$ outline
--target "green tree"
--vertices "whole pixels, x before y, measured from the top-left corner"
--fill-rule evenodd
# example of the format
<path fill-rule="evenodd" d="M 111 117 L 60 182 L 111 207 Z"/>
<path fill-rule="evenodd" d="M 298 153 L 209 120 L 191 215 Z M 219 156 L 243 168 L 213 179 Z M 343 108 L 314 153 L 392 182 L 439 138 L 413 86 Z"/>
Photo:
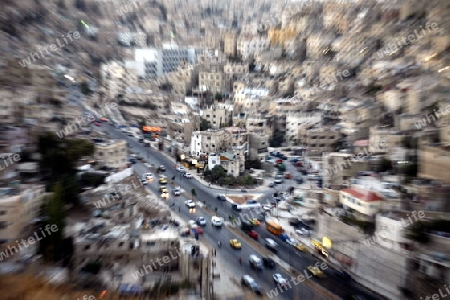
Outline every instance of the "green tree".
<path fill-rule="evenodd" d="M 223 98 L 222 94 L 218 93 L 215 94 L 215 99 L 219 101 L 223 99 Z"/>
<path fill-rule="evenodd" d="M 51 228 L 56 226 L 56 231 L 52 231 L 51 235 L 47 235 L 42 241 L 42 252 L 44 256 L 47 260 L 53 261 L 57 261 L 63 257 L 64 249 L 63 244 L 65 224 L 65 217 L 63 197 L 64 197 L 64 191 L 61 183 L 55 185 L 53 190 L 53 194 L 46 198 L 44 202 L 44 209 L 43 209 L 47 223 Z"/>
<path fill-rule="evenodd" d="M 212 180 L 215 181 L 220 180 L 218 179 L 226 177 L 227 172 L 226 171 L 222 166 L 218 165 L 211 170 Z"/>
<path fill-rule="evenodd" d="M 380 163 L 379 172 L 385 172 L 391 170 L 392 170 L 392 161 L 388 160 L 389 159 L 382 158 L 381 162 Z"/>
<path fill-rule="evenodd" d="M 82 94 L 83 92 L 83 94 L 88 96 L 92 94 L 93 91 L 90 89 L 88 83 L 85 81 L 83 81 L 80 85 L 80 90 Z"/>
<path fill-rule="evenodd" d="M 212 126 L 210 122 L 205 119 L 202 118 L 200 124 L 200 131 L 205 131 L 211 128 L 212 128 Z"/>
<path fill-rule="evenodd" d="M 405 237 L 409 239 L 418 243 L 425 244 L 429 242 L 429 234 L 428 236 L 429 224 L 423 221 L 414 222 L 414 223 L 405 229 Z"/>
<path fill-rule="evenodd" d="M 272 138 L 271 138 L 269 142 L 271 147 L 280 147 L 284 141 L 284 137 L 285 135 L 284 133 L 279 131 L 275 131 Z"/>

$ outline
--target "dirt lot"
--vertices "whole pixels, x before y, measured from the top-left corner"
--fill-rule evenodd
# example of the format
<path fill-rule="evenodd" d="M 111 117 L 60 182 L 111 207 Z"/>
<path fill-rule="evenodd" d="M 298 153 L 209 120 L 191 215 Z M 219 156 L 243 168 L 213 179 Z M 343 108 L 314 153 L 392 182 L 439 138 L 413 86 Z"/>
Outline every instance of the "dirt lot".
<path fill-rule="evenodd" d="M 255 196 L 250 194 L 249 195 L 241 196 L 237 196 L 231 195 L 233 196 L 226 196 L 230 199 L 236 204 L 244 204 L 246 201 L 255 199 Z"/>

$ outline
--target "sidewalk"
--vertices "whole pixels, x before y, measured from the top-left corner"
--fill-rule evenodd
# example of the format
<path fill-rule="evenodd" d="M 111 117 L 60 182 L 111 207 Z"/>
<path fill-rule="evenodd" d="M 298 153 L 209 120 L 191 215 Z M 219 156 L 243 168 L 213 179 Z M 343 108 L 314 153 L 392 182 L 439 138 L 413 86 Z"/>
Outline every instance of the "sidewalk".
<path fill-rule="evenodd" d="M 240 193 L 242 193 L 239 188 L 236 189 L 228 188 L 218 185 L 209 183 L 205 180 L 199 175 L 195 172 L 191 173 L 196 180 L 200 182 L 202 185 L 207 186 L 213 189 L 221 190 L 226 191 L 233 193 L 235 192 Z M 270 189 L 269 187 L 264 185 L 260 185 L 260 186 L 250 189 L 244 188 L 249 191 L 247 192 L 261 191 Z M 161 155 L 162 154 L 171 161 L 174 165 L 178 164 L 173 157 L 166 152 L 164 151 L 160 151 Z"/>

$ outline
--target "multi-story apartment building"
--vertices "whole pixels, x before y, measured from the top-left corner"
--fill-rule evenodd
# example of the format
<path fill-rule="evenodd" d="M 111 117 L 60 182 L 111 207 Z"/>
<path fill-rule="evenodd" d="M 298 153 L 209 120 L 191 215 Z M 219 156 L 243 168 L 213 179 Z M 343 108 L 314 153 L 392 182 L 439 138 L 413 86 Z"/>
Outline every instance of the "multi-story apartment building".
<path fill-rule="evenodd" d="M 300 133 L 300 129 L 305 126 L 310 126 L 318 124 L 322 121 L 322 115 L 320 112 L 304 113 L 299 113 L 291 112 L 286 115 L 286 139 L 290 142 L 288 143 L 294 145 L 300 142 L 301 138 Z"/>
<path fill-rule="evenodd" d="M 138 81 L 136 70 L 129 65 L 127 66 L 125 63 L 117 61 L 113 61 L 106 64 L 102 64 L 101 69 L 101 75 L 102 85 L 105 89 L 107 97 L 111 98 L 115 98 L 121 94 L 125 94 L 127 88 L 130 87 L 136 86 Z"/>
<path fill-rule="evenodd" d="M 406 135 L 402 132 L 390 129 L 372 127 L 370 128 L 369 145 L 369 151 L 372 153 L 392 153 L 393 149 L 403 146 L 403 142 Z M 387 145 L 383 148 L 376 146 L 381 144 L 380 143 Z"/>
<path fill-rule="evenodd" d="M 331 46 L 334 39 L 334 35 L 329 33 L 325 34 L 321 33 L 314 33 L 316 34 L 312 34 L 307 38 L 306 45 L 306 51 L 307 57 L 314 59 L 321 57 L 327 50 L 327 49 L 331 49 Z"/>
<path fill-rule="evenodd" d="M 142 47 L 146 47 L 147 45 L 147 36 L 145 32 L 119 32 L 117 35 L 118 42 L 122 43 L 124 45 L 129 46 L 134 45 L 132 46 Z"/>
<path fill-rule="evenodd" d="M 323 158 L 323 167 L 324 171 L 323 176 L 323 183 L 325 187 L 333 189 L 339 189 L 344 185 L 348 185 L 350 179 L 356 176 L 359 171 L 367 170 L 368 164 L 367 160 L 363 159 L 353 159 L 355 154 L 347 153 L 334 152 L 330 153 L 324 153 Z"/>
<path fill-rule="evenodd" d="M 300 145 L 308 149 L 309 154 L 314 155 L 321 155 L 325 152 L 333 152 L 335 149 L 335 145 L 339 138 L 339 132 L 333 127 L 327 126 L 315 127 L 305 126 L 300 129 L 299 140 Z"/>
<path fill-rule="evenodd" d="M 144 49 L 135 49 L 135 57 L 134 62 L 127 62 L 136 67 L 138 76 L 147 79 L 154 79 L 174 71 L 184 62 L 192 64 L 196 62 L 196 56 L 202 52 L 202 50 L 198 50 L 191 48 L 180 48 L 175 45 L 166 45 L 161 49 L 152 48 Z"/>
<path fill-rule="evenodd" d="M 229 63 L 225 65 L 224 66 L 224 73 L 225 73 L 228 85 L 228 89 L 231 91 L 233 88 L 233 82 L 240 76 L 247 74 L 249 71 L 249 66 L 248 64 L 238 63 Z"/>
<path fill-rule="evenodd" d="M 230 135 L 227 131 L 223 130 L 214 130 L 210 129 L 206 131 L 196 131 L 192 133 L 191 143 L 191 147 L 190 151 L 192 156 L 197 157 L 201 155 L 208 155 L 211 153 L 216 153 L 220 151 L 225 151 L 230 148 L 231 139 Z"/>
<path fill-rule="evenodd" d="M 281 29 L 271 28 L 270 30 L 269 28 L 268 36 L 270 41 L 270 45 L 273 46 L 280 45 L 284 45 L 285 42 L 294 38 L 298 35 L 298 32 L 293 28 L 287 28 Z"/>
<path fill-rule="evenodd" d="M 237 53 L 237 34 L 235 33 L 226 33 L 224 37 L 224 53 L 229 56 L 234 57 L 236 57 Z"/>
<path fill-rule="evenodd" d="M 373 218 L 377 213 L 381 212 L 384 199 L 378 194 L 372 191 L 362 189 L 354 188 L 348 188 L 340 191 L 340 201 L 344 208 L 348 208 L 353 210 L 361 215 L 369 218 Z"/>
<path fill-rule="evenodd" d="M 228 86 L 225 74 L 223 72 L 216 70 L 218 71 L 208 72 L 200 72 L 199 75 L 199 86 L 208 90 L 212 92 L 213 93 L 218 93 L 222 94 L 228 91 Z"/>
<path fill-rule="evenodd" d="M 192 133 L 195 128 L 195 120 L 189 119 L 187 115 L 185 118 L 176 117 L 172 118 L 167 117 L 167 132 L 169 136 L 173 139 L 178 142 L 184 142 L 185 145 L 189 145 L 191 142 Z"/>
<path fill-rule="evenodd" d="M 49 195 L 45 193 L 45 186 L 41 185 L 19 185 L 16 187 L 0 188 L 0 242 L 1 240 L 0 248 L 8 245 L 18 247 L 15 241 L 23 238 L 27 240 L 29 236 L 31 236 L 34 225 L 34 220 L 39 216 L 41 206 L 43 203 L 44 197 Z"/>
<path fill-rule="evenodd" d="M 244 173 L 245 169 L 245 149 L 244 145 L 239 147 L 235 147 L 232 151 L 227 152 L 213 153 L 208 156 L 208 169 L 212 169 L 218 165 L 222 166 L 227 172 L 227 174 L 231 175 L 236 177 Z"/>
<path fill-rule="evenodd" d="M 109 140 L 99 143 L 95 143 L 94 154 L 94 159 L 103 165 L 108 167 L 115 168 L 123 168 L 127 166 L 128 160 L 128 153 L 127 142 L 124 140 Z"/>
<path fill-rule="evenodd" d="M 248 132 L 249 149 L 248 159 L 253 160 L 258 159 L 259 155 L 269 152 L 268 151 L 270 137 L 273 135 L 268 135 L 263 132 L 260 133 L 255 131 L 253 132 Z"/>
<path fill-rule="evenodd" d="M 225 108 L 220 108 L 216 106 L 211 107 L 200 111 L 200 115 L 201 117 L 209 122 L 213 128 L 217 128 L 226 127 L 231 125 L 233 111 L 229 109 Z"/>
<path fill-rule="evenodd" d="M 233 101 L 235 105 L 248 109 L 268 110 L 269 106 L 269 102 L 263 100 L 269 97 L 269 90 L 265 89 L 266 88 L 252 89 L 245 88 L 236 92 L 235 92 Z"/>
<path fill-rule="evenodd" d="M 282 98 L 271 101 L 269 110 L 270 114 L 277 115 L 286 115 L 290 113 L 295 113 L 300 112 L 305 108 L 304 103 L 304 102 L 299 99 L 295 98 Z"/>
<path fill-rule="evenodd" d="M 169 80 L 172 86 L 173 91 L 177 94 L 181 96 L 185 95 L 197 85 L 198 71 L 198 67 L 191 64 L 186 64 L 182 63 L 176 71 L 169 76 Z"/>
<path fill-rule="evenodd" d="M 448 146 L 441 145 L 420 143 L 419 145 L 418 160 L 419 168 L 418 172 L 418 176 L 424 178 L 442 181 L 448 184 L 450 183 L 450 178 L 448 175 L 448 169 L 450 166 L 450 150 Z"/>
<path fill-rule="evenodd" d="M 266 37 L 258 36 L 242 36 L 238 38 L 237 47 L 237 52 L 245 61 L 254 55 L 254 54 L 262 52 L 270 48 L 270 39 Z"/>

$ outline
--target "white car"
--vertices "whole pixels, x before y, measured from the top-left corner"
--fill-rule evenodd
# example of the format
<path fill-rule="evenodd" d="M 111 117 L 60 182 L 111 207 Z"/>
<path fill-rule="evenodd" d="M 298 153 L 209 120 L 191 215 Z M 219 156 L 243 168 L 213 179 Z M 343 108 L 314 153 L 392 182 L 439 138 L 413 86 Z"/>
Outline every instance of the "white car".
<path fill-rule="evenodd" d="M 272 206 L 267 204 L 263 206 L 263 210 L 267 211 L 271 211 L 272 207 Z"/>
<path fill-rule="evenodd" d="M 213 216 L 211 220 L 211 224 L 216 227 L 221 227 L 223 224 L 223 220 L 222 218 L 217 216 Z"/>
<path fill-rule="evenodd" d="M 183 177 L 184 175 L 184 177 L 189 179 L 193 178 L 193 175 L 190 173 L 184 173 Z"/>
<path fill-rule="evenodd" d="M 203 217 L 198 217 L 196 223 L 197 221 L 197 225 L 202 226 L 206 226 L 207 224 L 206 219 Z"/>
<path fill-rule="evenodd" d="M 184 167 L 177 167 L 176 169 L 178 172 L 185 173 L 186 171 Z"/>
<path fill-rule="evenodd" d="M 164 192 L 162 193 L 161 194 L 161 198 L 168 199 L 169 197 L 169 193 L 168 192 Z"/>
<path fill-rule="evenodd" d="M 197 226 L 196 221 L 192 220 L 189 220 L 188 222 L 188 226 L 191 228 L 193 228 Z"/>
<path fill-rule="evenodd" d="M 312 233 L 312 231 L 310 230 L 304 229 L 306 228 L 302 228 L 298 230 L 295 230 L 295 231 L 298 235 L 307 236 L 311 235 Z"/>
<path fill-rule="evenodd" d="M 195 208 L 196 206 L 195 202 L 192 200 L 187 200 L 186 202 L 185 200 L 185 205 L 189 208 Z"/>
<path fill-rule="evenodd" d="M 154 178 L 152 173 L 146 173 L 143 175 L 143 179 L 146 179 L 148 181 L 152 181 Z"/>
<path fill-rule="evenodd" d="M 298 241 L 295 240 L 291 238 L 287 238 L 289 239 L 286 239 L 286 241 L 289 245 L 294 246 L 298 244 Z"/>
<path fill-rule="evenodd" d="M 172 190 L 173 195 L 178 196 L 182 195 L 181 194 L 181 190 L 178 188 L 176 188 Z"/>
<path fill-rule="evenodd" d="M 273 278 L 275 283 L 283 286 L 287 284 L 287 280 L 280 274 L 277 273 L 273 275 Z"/>

